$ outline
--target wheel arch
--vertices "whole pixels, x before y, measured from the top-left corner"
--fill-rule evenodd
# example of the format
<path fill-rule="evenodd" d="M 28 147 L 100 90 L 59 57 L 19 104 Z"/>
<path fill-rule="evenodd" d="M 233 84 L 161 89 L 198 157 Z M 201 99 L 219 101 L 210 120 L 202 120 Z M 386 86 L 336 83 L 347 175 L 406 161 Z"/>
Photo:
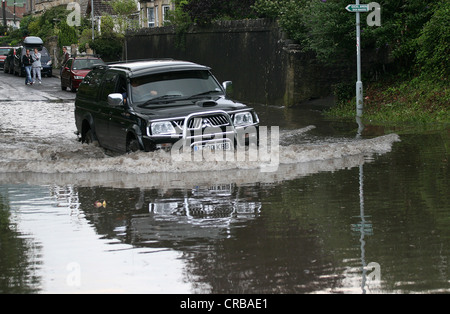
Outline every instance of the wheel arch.
<path fill-rule="evenodd" d="M 139 145 L 139 150 L 144 150 L 144 144 L 142 138 L 142 133 L 137 125 L 133 125 L 130 129 L 127 130 L 126 141 L 126 149 L 128 149 L 129 142 L 130 143 L 133 139 L 137 140 L 137 141 Z"/>
<path fill-rule="evenodd" d="M 91 115 L 85 115 L 81 123 L 81 139 L 82 143 L 85 143 L 86 137 L 87 132 L 90 130 L 92 131 L 92 136 L 97 140 L 93 118 Z"/>

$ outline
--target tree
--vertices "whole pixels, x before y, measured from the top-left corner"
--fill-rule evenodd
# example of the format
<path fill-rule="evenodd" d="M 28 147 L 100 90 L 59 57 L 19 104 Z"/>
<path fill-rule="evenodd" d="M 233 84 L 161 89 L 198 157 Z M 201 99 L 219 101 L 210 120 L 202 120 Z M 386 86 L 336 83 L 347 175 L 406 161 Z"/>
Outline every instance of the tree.
<path fill-rule="evenodd" d="M 73 44 L 77 44 L 78 42 L 78 36 L 77 32 L 74 27 L 69 26 L 64 19 L 62 22 L 61 20 L 60 27 L 58 37 L 58 46 L 61 47 L 65 46 L 69 46 Z"/>
<path fill-rule="evenodd" d="M 137 5 L 135 0 L 111 0 L 110 4 L 113 10 L 116 15 L 115 19 L 117 23 L 118 29 L 118 34 L 125 34 L 125 31 L 130 28 L 136 28 L 138 25 L 138 21 L 133 20 L 133 14 L 137 13 Z"/>
<path fill-rule="evenodd" d="M 387 49 L 390 53 L 398 70 L 406 74 L 411 71 L 418 71 L 416 60 L 430 60 L 427 56 L 436 50 L 436 43 L 448 42 L 448 18 L 444 21 L 444 15 L 448 16 L 448 1 L 442 0 L 430 0 L 426 2 L 419 0 L 378 0 L 382 10 L 381 27 L 369 27 L 365 22 L 366 14 L 361 14 L 362 48 Z M 345 7 L 349 4 L 349 0 L 256 0 L 253 7 L 259 16 L 277 19 L 289 38 L 298 41 L 305 51 L 313 51 L 323 63 L 332 64 L 338 61 L 353 59 L 355 54 L 355 15 L 346 11 Z M 438 47 L 440 52 L 432 59 L 442 64 L 446 61 L 448 46 L 442 44 Z M 442 12 L 431 22 L 430 20 L 438 7 Z M 439 40 L 434 36 L 439 34 Z M 422 50 L 419 44 L 427 42 L 422 45 Z M 434 29 L 440 26 L 439 30 Z"/>
<path fill-rule="evenodd" d="M 417 53 L 417 59 L 423 73 L 423 74 L 435 79 L 442 80 L 447 80 L 450 73 L 450 2 L 446 1 L 443 1 L 437 5 L 433 15 L 429 21 L 423 27 L 417 41 L 418 48 Z"/>
<path fill-rule="evenodd" d="M 108 15 L 102 16 L 101 35 L 96 37 L 93 41 L 89 40 L 89 46 L 93 49 L 106 61 L 115 61 L 121 59 L 125 32 L 129 29 L 138 26 L 138 21 L 133 20 L 133 16 L 137 11 L 137 6 L 135 0 L 112 0 L 110 4 L 114 12 L 114 16 Z"/>
<path fill-rule="evenodd" d="M 210 23 L 215 20 L 224 19 L 237 19 L 257 17 L 252 8 L 255 0 L 230 0 L 226 1 L 220 0 L 192 0 L 184 2 L 183 6 L 183 11 L 187 13 L 192 21 L 200 25 L 205 25 Z"/>

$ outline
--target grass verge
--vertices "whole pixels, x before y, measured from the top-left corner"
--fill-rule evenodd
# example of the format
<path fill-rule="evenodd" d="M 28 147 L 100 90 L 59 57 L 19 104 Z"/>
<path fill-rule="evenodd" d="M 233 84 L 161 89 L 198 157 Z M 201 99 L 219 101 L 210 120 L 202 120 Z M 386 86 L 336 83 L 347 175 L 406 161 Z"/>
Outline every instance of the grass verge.
<path fill-rule="evenodd" d="M 448 81 L 434 82 L 420 78 L 415 78 L 409 81 L 387 81 L 371 83 L 365 88 L 364 95 L 364 103 L 363 120 L 372 124 L 381 124 L 386 125 L 399 124 L 438 125 L 441 127 L 450 124 L 450 99 L 449 86 Z M 324 114 L 329 117 L 340 118 L 354 118 L 356 111 L 356 101 L 354 97 L 350 100 L 338 100 L 338 104 Z"/>

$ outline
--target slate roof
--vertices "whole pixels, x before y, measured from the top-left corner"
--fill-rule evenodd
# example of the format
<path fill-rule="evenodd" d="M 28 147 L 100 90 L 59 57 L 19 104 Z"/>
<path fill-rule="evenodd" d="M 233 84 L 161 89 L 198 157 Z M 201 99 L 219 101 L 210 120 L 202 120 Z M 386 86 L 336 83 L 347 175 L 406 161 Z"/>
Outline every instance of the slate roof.
<path fill-rule="evenodd" d="M 94 12 L 94 16 L 101 16 L 105 14 L 115 15 L 110 4 L 109 5 L 110 0 L 93 0 Z M 89 1 L 87 6 L 86 13 L 87 16 L 90 16 L 91 12 L 91 1 Z"/>

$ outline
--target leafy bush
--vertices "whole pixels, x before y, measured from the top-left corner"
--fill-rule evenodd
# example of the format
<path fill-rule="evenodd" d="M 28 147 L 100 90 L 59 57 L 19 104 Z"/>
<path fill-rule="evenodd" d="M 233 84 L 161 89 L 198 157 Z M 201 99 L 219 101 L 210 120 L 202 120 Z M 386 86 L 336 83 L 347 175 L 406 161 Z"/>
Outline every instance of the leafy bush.
<path fill-rule="evenodd" d="M 448 77 L 449 67 L 449 21 L 450 17 L 449 0 L 430 0 L 425 2 L 421 0 L 410 0 L 406 1 L 392 0 L 378 0 L 381 7 L 381 27 L 369 27 L 365 22 L 366 14 L 361 14 L 361 42 L 362 48 L 375 48 L 389 51 L 395 66 L 394 70 L 407 75 L 416 74 L 422 70 L 437 77 Z M 278 20 L 281 26 L 290 38 L 299 42 L 305 51 L 314 51 L 320 61 L 329 64 L 353 59 L 355 55 L 355 15 L 346 11 L 345 7 L 349 4 L 349 0 L 256 0 L 253 7 L 259 16 Z"/>
<path fill-rule="evenodd" d="M 440 80 L 442 79 L 447 80 L 450 73 L 450 2 L 446 1 L 443 1 L 437 5 L 437 8 L 430 20 L 424 26 L 417 41 L 418 46 L 417 57 L 418 62 L 421 66 L 424 75 L 430 76 L 431 78 Z"/>
<path fill-rule="evenodd" d="M 187 13 L 192 21 L 200 25 L 205 25 L 210 23 L 215 20 L 226 19 L 239 19 L 256 17 L 255 13 L 252 8 L 255 0 L 229 0 L 225 1 L 221 0 L 191 0 L 187 1 L 183 1 L 183 11 Z"/>
<path fill-rule="evenodd" d="M 102 36 L 95 38 L 95 40 L 90 42 L 89 45 L 92 49 L 94 49 L 96 53 L 100 55 L 102 59 L 106 62 L 115 61 L 121 60 L 123 43 L 123 38 L 116 36 L 107 35 L 109 36 Z"/>
<path fill-rule="evenodd" d="M 69 46 L 73 44 L 77 44 L 78 42 L 78 36 L 76 31 L 75 28 L 68 25 L 65 20 L 63 20 L 60 25 L 60 27 L 58 37 L 58 46 L 61 47 L 65 46 Z"/>

